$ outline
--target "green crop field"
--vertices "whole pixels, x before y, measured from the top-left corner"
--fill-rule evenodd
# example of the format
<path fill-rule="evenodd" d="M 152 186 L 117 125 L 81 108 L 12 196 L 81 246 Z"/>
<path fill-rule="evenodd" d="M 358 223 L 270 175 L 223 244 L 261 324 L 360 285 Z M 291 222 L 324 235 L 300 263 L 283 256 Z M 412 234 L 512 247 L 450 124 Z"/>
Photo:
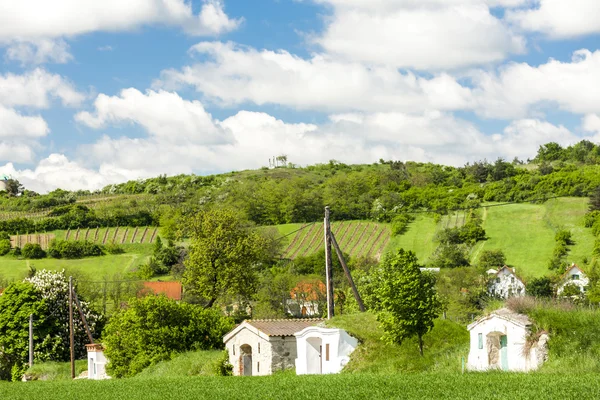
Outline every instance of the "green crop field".
<path fill-rule="evenodd" d="M 331 223 L 331 228 L 341 249 L 352 256 L 369 256 L 379 258 L 382 254 L 389 241 L 391 232 L 388 224 L 384 224 L 365 221 L 343 221 Z M 324 238 L 323 223 L 315 223 L 313 224 L 290 224 L 277 226 L 280 235 L 285 236 L 287 240 L 283 257 L 291 259 L 310 255 L 324 248 Z"/>
<path fill-rule="evenodd" d="M 357 374 L 299 376 L 285 374 L 263 377 L 161 377 L 99 381 L 70 381 L 11 383 L 0 383 L 0 396 L 4 399 L 40 400 L 91 399 L 106 400 L 125 399 L 129 400 L 142 399 L 237 399 L 241 398 L 295 400 L 308 399 L 523 399 L 595 399 L 600 391 L 600 378 L 594 374 L 549 374 L 469 373 L 464 375 L 458 374 L 397 374 L 393 375 Z"/>

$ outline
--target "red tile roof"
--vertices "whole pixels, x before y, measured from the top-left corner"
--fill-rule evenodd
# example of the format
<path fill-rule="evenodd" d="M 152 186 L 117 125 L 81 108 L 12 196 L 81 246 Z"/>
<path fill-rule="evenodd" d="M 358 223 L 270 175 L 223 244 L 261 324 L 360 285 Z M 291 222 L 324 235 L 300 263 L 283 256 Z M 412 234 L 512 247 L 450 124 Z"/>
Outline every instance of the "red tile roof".
<path fill-rule="evenodd" d="M 144 282 L 144 292 L 151 292 L 155 294 L 165 294 L 169 298 L 178 301 L 182 299 L 182 286 L 180 282 L 174 281 L 166 282 L 154 281 L 152 282 Z"/>

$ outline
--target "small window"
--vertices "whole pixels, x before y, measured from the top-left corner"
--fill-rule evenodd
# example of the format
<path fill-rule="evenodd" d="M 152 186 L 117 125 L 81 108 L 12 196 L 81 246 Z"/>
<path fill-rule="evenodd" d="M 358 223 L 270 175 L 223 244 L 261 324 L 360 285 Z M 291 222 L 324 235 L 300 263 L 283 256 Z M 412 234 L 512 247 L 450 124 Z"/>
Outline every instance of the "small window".
<path fill-rule="evenodd" d="M 326 361 L 329 361 L 330 357 L 329 358 L 330 350 L 330 344 L 326 344 Z"/>
<path fill-rule="evenodd" d="M 496 279 L 496 283 L 500 283 L 500 279 L 498 276 Z"/>
<path fill-rule="evenodd" d="M 232 348 L 233 352 L 234 357 L 235 355 L 235 343 Z"/>
<path fill-rule="evenodd" d="M 513 277 L 511 277 L 511 283 L 515 283 L 515 278 Z"/>
<path fill-rule="evenodd" d="M 581 277 L 577 274 L 573 274 L 572 276 L 572 280 L 579 280 L 580 278 Z"/>
<path fill-rule="evenodd" d="M 258 352 L 260 355 L 260 341 L 258 344 Z"/>
<path fill-rule="evenodd" d="M 260 372 L 260 362 L 257 362 L 257 372 Z"/>
<path fill-rule="evenodd" d="M 480 333 L 478 335 L 478 347 L 479 349 L 483 349 L 483 335 L 484 334 Z"/>

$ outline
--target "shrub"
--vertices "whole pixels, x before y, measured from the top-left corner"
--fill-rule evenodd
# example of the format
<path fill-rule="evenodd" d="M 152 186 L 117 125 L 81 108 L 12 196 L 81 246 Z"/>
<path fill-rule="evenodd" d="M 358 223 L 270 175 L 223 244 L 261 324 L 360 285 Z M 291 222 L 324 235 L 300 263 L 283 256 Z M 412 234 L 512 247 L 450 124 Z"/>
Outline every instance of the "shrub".
<path fill-rule="evenodd" d="M 560 230 L 556 233 L 555 237 L 555 241 L 558 243 L 562 243 L 566 246 L 567 245 L 571 245 L 572 243 L 572 235 L 570 231 L 566 230 Z"/>
<path fill-rule="evenodd" d="M 392 230 L 392 235 L 394 236 L 401 235 L 406 232 L 408 225 L 414 218 L 408 214 L 401 214 L 394 217 L 391 224 Z"/>
<path fill-rule="evenodd" d="M 128 308 L 113 316 L 104 331 L 103 340 L 106 347 L 106 355 L 109 360 L 108 371 L 111 376 L 118 377 L 133 376 L 148 366 L 173 358 L 177 353 L 193 350 L 223 349 L 222 336 L 234 326 L 231 320 L 220 315 L 219 311 L 185 303 L 178 303 L 163 296 L 148 296 L 141 299 L 135 299 L 130 302 Z"/>
<path fill-rule="evenodd" d="M 125 253 L 125 250 L 120 246 L 114 243 L 110 243 L 104 246 L 104 250 L 109 254 L 116 255 Z"/>
<path fill-rule="evenodd" d="M 599 218 L 598 218 L 600 215 L 600 211 L 598 210 L 594 210 L 596 211 L 589 212 L 585 215 L 584 220 L 584 226 L 588 228 L 591 228 L 594 224 Z"/>
<path fill-rule="evenodd" d="M 22 251 L 20 247 L 18 247 L 18 246 L 14 248 L 13 253 L 14 256 L 20 256 L 22 255 Z"/>
<path fill-rule="evenodd" d="M 22 254 L 24 258 L 29 259 L 41 259 L 46 257 L 46 253 L 41 247 L 39 244 L 28 243 L 23 246 L 22 250 Z"/>
<path fill-rule="evenodd" d="M 9 239 L 0 239 L 0 256 L 3 256 L 9 253 L 11 249 L 11 244 Z"/>
<path fill-rule="evenodd" d="M 54 258 L 77 259 L 87 257 L 101 256 L 103 253 L 102 248 L 98 245 L 89 241 L 77 241 L 53 240 L 50 245 L 48 252 L 49 255 Z"/>

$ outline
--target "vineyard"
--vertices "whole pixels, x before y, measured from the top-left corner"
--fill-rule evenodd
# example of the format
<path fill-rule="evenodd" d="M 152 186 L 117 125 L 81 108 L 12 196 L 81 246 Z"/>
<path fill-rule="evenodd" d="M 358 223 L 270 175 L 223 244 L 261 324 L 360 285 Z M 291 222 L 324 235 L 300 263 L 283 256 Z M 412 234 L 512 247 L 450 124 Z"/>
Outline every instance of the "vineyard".
<path fill-rule="evenodd" d="M 113 227 L 109 228 L 92 228 L 69 230 L 65 231 L 63 239 L 68 240 L 85 240 L 101 244 L 115 244 L 154 243 L 158 233 L 158 227 Z"/>
<path fill-rule="evenodd" d="M 380 258 L 390 239 L 391 231 L 389 225 L 364 221 L 344 221 L 340 222 L 332 222 L 331 228 L 339 245 L 343 252 L 347 253 L 354 257 L 361 256 L 366 256 Z M 319 251 L 324 248 L 324 231 L 323 223 L 314 223 L 299 226 L 298 231 L 289 235 L 289 241 L 284 253 L 284 258 L 294 259 L 298 257 L 307 256 Z"/>
<path fill-rule="evenodd" d="M 54 234 L 30 234 L 26 235 L 15 235 L 10 237 L 11 245 L 12 248 L 18 247 L 21 248 L 26 244 L 30 243 L 35 244 L 39 244 L 43 250 L 47 250 L 51 241 L 56 238 Z"/>

